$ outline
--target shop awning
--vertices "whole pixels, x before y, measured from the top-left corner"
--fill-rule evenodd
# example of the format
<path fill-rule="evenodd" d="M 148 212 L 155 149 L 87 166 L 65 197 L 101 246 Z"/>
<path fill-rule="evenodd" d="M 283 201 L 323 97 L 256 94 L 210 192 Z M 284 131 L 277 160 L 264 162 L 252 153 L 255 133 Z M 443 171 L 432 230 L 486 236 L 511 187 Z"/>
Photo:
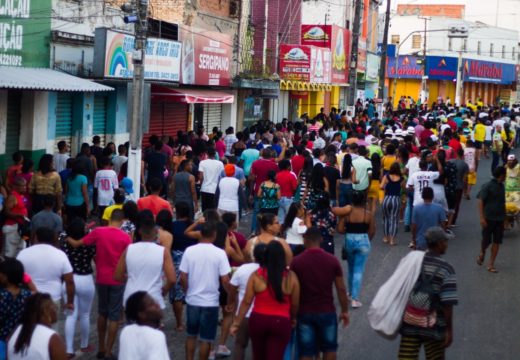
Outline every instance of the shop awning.
<path fill-rule="evenodd" d="M 152 89 L 152 98 L 164 98 L 171 101 L 191 104 L 200 103 L 234 103 L 234 95 L 231 94 L 224 91 L 200 89 L 185 89 L 160 87 L 155 85 Z"/>
<path fill-rule="evenodd" d="M 102 85 L 89 80 L 84 79 L 54 70 L 43 68 L 30 68 L 18 67 L 0 66 L 0 88 L 9 89 L 23 89 L 30 90 L 53 91 L 86 92 L 113 91 L 114 89 L 105 85 Z"/>

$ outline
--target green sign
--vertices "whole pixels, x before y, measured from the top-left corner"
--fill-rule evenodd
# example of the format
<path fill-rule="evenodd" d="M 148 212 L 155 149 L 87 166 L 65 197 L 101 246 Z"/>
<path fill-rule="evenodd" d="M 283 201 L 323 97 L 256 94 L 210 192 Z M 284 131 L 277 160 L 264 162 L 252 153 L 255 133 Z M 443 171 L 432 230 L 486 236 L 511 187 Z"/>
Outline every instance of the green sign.
<path fill-rule="evenodd" d="M 49 67 L 50 62 L 49 43 L 51 23 L 52 0 L 0 0 L 0 65 L 7 66 L 40 67 Z"/>

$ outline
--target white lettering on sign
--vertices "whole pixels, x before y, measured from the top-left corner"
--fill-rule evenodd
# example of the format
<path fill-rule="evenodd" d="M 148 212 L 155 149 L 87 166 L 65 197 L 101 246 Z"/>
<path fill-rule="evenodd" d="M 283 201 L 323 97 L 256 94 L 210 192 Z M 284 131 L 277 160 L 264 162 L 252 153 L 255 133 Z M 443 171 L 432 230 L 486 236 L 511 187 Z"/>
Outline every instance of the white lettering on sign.
<path fill-rule="evenodd" d="M 0 50 L 6 51 L 9 50 L 22 50 L 23 44 L 23 25 L 15 25 L 14 20 L 11 24 L 7 23 L 0 23 Z"/>
<path fill-rule="evenodd" d="M 14 18 L 30 18 L 30 0 L 0 0 L 0 16 L 4 16 Z"/>
<path fill-rule="evenodd" d="M 229 70 L 229 60 L 227 57 L 223 57 L 214 55 L 204 54 L 199 54 L 199 68 L 202 69 L 212 70 L 227 71 Z"/>

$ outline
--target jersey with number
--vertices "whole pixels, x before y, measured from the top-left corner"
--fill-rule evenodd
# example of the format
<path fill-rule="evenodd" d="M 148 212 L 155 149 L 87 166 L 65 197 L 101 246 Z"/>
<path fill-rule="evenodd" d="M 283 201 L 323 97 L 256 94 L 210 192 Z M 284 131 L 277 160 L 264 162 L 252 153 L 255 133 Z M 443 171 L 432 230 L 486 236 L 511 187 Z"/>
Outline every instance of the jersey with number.
<path fill-rule="evenodd" d="M 118 189 L 118 182 L 117 175 L 114 170 L 107 169 L 105 170 L 99 170 L 96 174 L 94 183 L 94 187 L 98 190 L 98 205 L 103 206 L 108 206 L 113 204 L 114 189 Z"/>
<path fill-rule="evenodd" d="M 439 178 L 439 171 L 417 171 L 409 177 L 407 184 L 409 186 L 413 186 L 414 192 L 413 206 L 423 203 L 422 196 L 422 192 L 424 188 L 428 187 L 433 188 L 433 181 Z"/>

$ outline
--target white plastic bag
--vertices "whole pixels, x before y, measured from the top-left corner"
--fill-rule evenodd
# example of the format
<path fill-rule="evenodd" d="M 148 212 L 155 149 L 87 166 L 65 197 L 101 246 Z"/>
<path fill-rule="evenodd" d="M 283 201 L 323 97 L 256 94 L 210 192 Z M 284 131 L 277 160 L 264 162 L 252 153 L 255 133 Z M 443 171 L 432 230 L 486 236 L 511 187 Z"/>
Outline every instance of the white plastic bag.
<path fill-rule="evenodd" d="M 372 302 L 368 311 L 368 317 L 371 327 L 383 336 L 392 338 L 396 335 L 402 321 L 403 313 L 409 298 L 410 293 L 419 277 L 425 252 L 421 251 L 412 251 L 402 259 L 391 277 L 381 286 Z"/>

